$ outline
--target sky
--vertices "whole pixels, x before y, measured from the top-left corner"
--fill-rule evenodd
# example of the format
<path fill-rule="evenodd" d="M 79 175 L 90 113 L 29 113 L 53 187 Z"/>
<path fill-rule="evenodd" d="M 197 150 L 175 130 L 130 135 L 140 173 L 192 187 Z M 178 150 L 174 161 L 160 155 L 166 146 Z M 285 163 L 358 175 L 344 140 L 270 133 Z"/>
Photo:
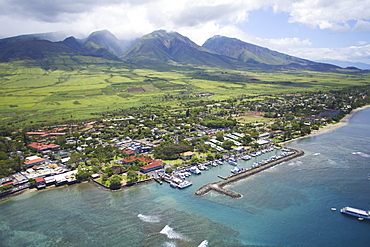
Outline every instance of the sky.
<path fill-rule="evenodd" d="M 215 35 L 221 35 L 238 39 L 274 50 L 314 61 L 335 60 L 366 63 L 370 65 L 370 0 L 0 0 L 0 38 L 9 37 L 25 34 L 54 32 L 58 31 L 80 38 L 84 38 L 94 31 L 107 29 L 118 38 L 128 40 L 136 38 L 160 29 L 170 31 L 175 31 L 189 38 L 199 45 L 203 44 L 207 39 Z"/>

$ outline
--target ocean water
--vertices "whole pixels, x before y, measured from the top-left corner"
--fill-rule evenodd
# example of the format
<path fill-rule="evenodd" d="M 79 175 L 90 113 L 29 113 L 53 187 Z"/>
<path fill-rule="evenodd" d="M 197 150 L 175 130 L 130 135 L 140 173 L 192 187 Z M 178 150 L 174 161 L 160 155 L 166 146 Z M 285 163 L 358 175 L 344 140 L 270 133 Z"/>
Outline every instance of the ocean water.
<path fill-rule="evenodd" d="M 333 246 L 370 246 L 370 221 L 359 221 L 355 218 L 341 214 L 338 210 L 346 205 L 370 210 L 370 181 L 367 176 L 370 172 L 370 107 L 355 114 L 349 121 L 347 125 L 323 134 L 295 141 L 287 145 L 306 151 L 304 156 L 282 164 L 231 185 L 225 188 L 241 193 L 244 197 L 236 200 L 213 192 L 203 197 L 194 197 L 193 192 L 202 185 L 219 179 L 217 175 L 228 175 L 233 167 L 229 165 L 214 167 L 198 176 L 193 175 L 189 178 L 194 185 L 182 190 L 172 188 L 167 184 L 161 185 L 154 183 L 113 192 L 107 191 L 88 183 L 50 189 L 34 192 L 28 192 L 0 202 L 0 246 L 162 246 L 166 247 L 207 246 Z M 239 165 L 247 167 L 250 163 L 246 162 Z M 338 211 L 331 211 L 332 206 Z"/>

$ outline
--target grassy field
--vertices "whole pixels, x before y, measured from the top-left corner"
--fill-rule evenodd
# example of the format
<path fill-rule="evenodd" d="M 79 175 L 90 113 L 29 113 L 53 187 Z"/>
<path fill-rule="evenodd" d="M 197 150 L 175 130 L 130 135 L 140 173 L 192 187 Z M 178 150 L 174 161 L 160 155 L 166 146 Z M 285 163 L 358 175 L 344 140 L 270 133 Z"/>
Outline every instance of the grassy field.
<path fill-rule="evenodd" d="M 51 62 L 50 69 L 45 70 L 40 67 L 40 63 L 22 61 L 7 63 L 0 63 L 0 120 L 3 125 L 21 126 L 40 123 L 48 124 L 49 123 L 92 118 L 103 112 L 151 104 L 176 105 L 181 101 L 188 100 L 200 100 L 195 98 L 185 99 L 184 95 L 190 96 L 202 92 L 215 93 L 215 95 L 202 100 L 223 100 L 240 95 L 271 95 L 287 93 L 325 91 L 342 88 L 351 85 L 365 85 L 370 83 L 370 73 L 337 73 L 302 71 L 269 72 L 244 70 L 234 71 L 227 71 L 227 75 L 224 70 L 202 68 L 162 67 L 158 70 L 144 67 L 139 67 L 117 62 L 109 62 L 104 59 L 80 57 L 61 57 Z M 142 87 L 146 92 L 127 92 L 128 88 Z M 163 96 L 173 95 L 171 102 Z M 196 77 L 194 73 L 201 73 L 202 77 Z"/>

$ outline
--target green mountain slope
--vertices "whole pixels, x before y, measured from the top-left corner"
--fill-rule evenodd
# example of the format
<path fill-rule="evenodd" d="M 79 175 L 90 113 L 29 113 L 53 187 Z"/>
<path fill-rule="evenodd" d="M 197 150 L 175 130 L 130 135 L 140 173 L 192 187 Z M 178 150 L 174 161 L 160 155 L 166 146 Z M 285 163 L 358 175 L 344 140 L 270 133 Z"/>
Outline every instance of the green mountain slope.
<path fill-rule="evenodd" d="M 40 60 L 64 56 L 88 56 L 99 57 L 111 60 L 118 60 L 120 59 L 105 48 L 98 45 L 91 41 L 90 41 L 84 45 L 78 40 L 73 37 L 69 37 L 60 42 L 53 42 L 46 40 L 41 40 L 37 37 L 30 35 L 23 35 L 25 36 L 20 36 L 3 39 L 0 40 L 0 62 L 5 62 L 23 60 Z"/>
<path fill-rule="evenodd" d="M 45 40 L 38 40 L 31 37 L 31 38 L 20 39 L 16 38 L 11 38 L 0 40 L 0 62 L 7 62 L 17 60 L 28 60 L 26 59 L 36 60 L 43 59 L 54 56 L 79 54 L 79 51 L 76 50 L 61 43 L 56 43 Z"/>
<path fill-rule="evenodd" d="M 309 68 L 317 70 L 326 70 L 337 69 L 338 67 L 333 65 L 313 62 L 305 59 L 303 59 L 285 54 L 262 47 L 245 42 L 242 41 L 235 38 L 230 38 L 222 36 L 214 36 L 206 41 L 203 45 L 203 47 L 217 53 L 227 56 L 232 57 L 242 62 L 250 64 L 263 65 L 277 66 L 281 67 L 300 68 Z"/>
<path fill-rule="evenodd" d="M 130 49 L 120 58 L 124 61 L 135 63 L 162 64 L 167 63 L 175 63 L 200 66 L 204 65 L 208 66 L 227 67 L 231 67 L 239 63 L 234 59 L 214 53 L 200 46 L 199 46 L 189 39 L 175 32 L 168 32 L 161 30 L 160 31 L 156 31 L 144 36 Z"/>

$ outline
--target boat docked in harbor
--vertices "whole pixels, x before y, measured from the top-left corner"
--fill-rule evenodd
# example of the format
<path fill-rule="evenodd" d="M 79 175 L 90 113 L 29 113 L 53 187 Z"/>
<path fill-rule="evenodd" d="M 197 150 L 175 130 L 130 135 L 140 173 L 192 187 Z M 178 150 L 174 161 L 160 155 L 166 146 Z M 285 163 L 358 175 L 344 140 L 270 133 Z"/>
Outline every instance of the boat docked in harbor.
<path fill-rule="evenodd" d="M 239 167 L 236 167 L 230 171 L 235 174 L 238 173 L 242 172 L 244 169 Z"/>
<path fill-rule="evenodd" d="M 347 206 L 343 208 L 339 211 L 342 213 L 357 217 L 360 220 L 366 219 L 370 219 L 370 211 L 363 210 L 354 208 L 352 207 Z"/>
<path fill-rule="evenodd" d="M 190 180 L 186 180 L 184 181 L 177 185 L 179 186 L 176 186 L 180 189 L 182 189 L 188 187 L 192 185 L 192 182 Z"/>
<path fill-rule="evenodd" d="M 220 165 L 223 165 L 223 162 L 220 160 L 216 160 L 215 162 Z"/>
<path fill-rule="evenodd" d="M 197 168 L 199 167 L 194 166 L 190 168 L 189 171 L 190 172 L 194 174 L 201 174 L 201 171 Z"/>
<path fill-rule="evenodd" d="M 241 158 L 241 159 L 246 160 L 250 160 L 251 158 L 251 156 L 250 155 L 246 155 L 242 157 Z"/>

